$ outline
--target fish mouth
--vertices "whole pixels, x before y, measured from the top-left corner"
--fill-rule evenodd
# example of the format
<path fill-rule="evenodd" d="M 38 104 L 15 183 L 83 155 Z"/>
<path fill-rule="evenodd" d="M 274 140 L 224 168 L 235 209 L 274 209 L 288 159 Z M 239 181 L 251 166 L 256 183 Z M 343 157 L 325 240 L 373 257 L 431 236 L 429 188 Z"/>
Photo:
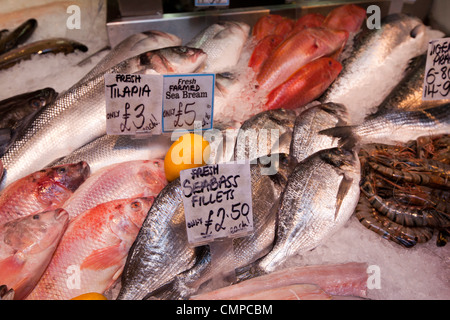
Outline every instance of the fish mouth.
<path fill-rule="evenodd" d="M 55 213 L 55 220 L 67 220 L 67 223 L 69 219 L 69 215 L 68 212 L 64 209 L 60 208 Z"/>

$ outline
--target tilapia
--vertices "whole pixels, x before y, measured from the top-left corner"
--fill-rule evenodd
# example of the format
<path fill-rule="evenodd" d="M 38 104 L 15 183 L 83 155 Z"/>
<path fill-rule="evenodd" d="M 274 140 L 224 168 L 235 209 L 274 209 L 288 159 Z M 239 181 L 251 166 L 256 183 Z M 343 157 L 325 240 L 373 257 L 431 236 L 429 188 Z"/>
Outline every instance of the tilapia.
<path fill-rule="evenodd" d="M 362 124 L 355 126 L 340 126 L 324 130 L 319 133 L 341 139 L 339 145 L 360 145 L 374 143 L 378 143 L 394 145 L 408 142 L 423 136 L 433 136 L 450 133 L 450 103 L 444 105 L 424 110 L 414 111 L 406 111 L 398 110 L 381 113 L 364 121 Z"/>
<path fill-rule="evenodd" d="M 217 73 L 225 71 L 230 71 L 229 69 L 235 66 L 238 62 L 245 44 L 248 38 L 250 27 L 246 23 L 234 21 L 224 21 L 210 26 L 194 37 L 191 41 L 186 44 L 188 47 L 192 47 L 202 49 L 207 55 L 204 69 L 201 70 L 204 72 Z"/>
<path fill-rule="evenodd" d="M 280 198 L 280 205 L 277 212 L 278 216 L 276 235 L 276 240 L 272 251 L 259 261 L 255 269 L 262 273 L 272 272 L 282 265 L 286 260 L 293 256 L 304 253 L 315 248 L 345 224 L 354 212 L 359 199 L 360 165 L 356 152 L 336 148 L 319 151 L 298 164 L 290 175 L 286 186 Z"/>
<path fill-rule="evenodd" d="M 105 84 L 103 74 L 81 84 L 75 85 L 63 94 L 52 104 L 42 110 L 2 157 L 6 172 L 6 176 L 2 181 L 2 186 L 6 186 L 12 181 L 44 167 L 49 163 L 67 155 L 86 144 L 101 136 L 106 134 L 106 120 Z M 171 47 L 148 52 L 126 60 L 106 72 L 113 73 L 170 73 L 175 72 L 186 73 L 195 71 L 206 59 L 206 55 L 202 50 L 183 47 Z"/>
<path fill-rule="evenodd" d="M 325 93 L 320 100 L 324 102 L 333 102 L 345 105 L 348 110 L 350 124 L 359 124 L 368 114 L 373 113 L 386 97 L 401 80 L 405 74 L 411 59 L 426 52 L 430 38 L 440 38 L 444 33 L 426 28 L 420 19 L 402 14 L 394 14 L 384 18 L 380 29 L 367 30 L 361 33 L 355 38 L 352 51 L 349 57 L 342 62 L 343 70 L 336 80 Z"/>
<path fill-rule="evenodd" d="M 328 102 L 327 104 L 320 104 L 311 107 L 297 116 L 295 120 L 289 154 L 299 162 L 300 162 L 307 158 L 311 155 L 321 150 L 338 147 L 338 139 L 321 134 L 319 132 L 326 129 L 344 125 L 347 123 L 347 114 L 345 106 Z"/>
<path fill-rule="evenodd" d="M 41 40 L 24 45 L 0 55 L 0 70 L 7 69 L 24 60 L 30 59 L 36 55 L 40 55 L 52 53 L 53 54 L 62 53 L 67 54 L 72 53 L 76 50 L 80 50 L 82 52 L 88 52 L 88 47 L 83 44 L 76 41 L 70 39 L 60 38 L 53 38 L 51 39 Z"/>
<path fill-rule="evenodd" d="M 216 286 L 216 281 L 221 285 L 224 280 L 226 284 L 228 274 L 233 274 L 235 269 L 241 268 L 250 264 L 268 253 L 272 247 L 275 235 L 276 215 L 276 204 L 286 184 L 288 176 L 293 168 L 293 164 L 288 156 L 284 154 L 278 154 L 276 163 L 270 164 L 276 167 L 276 173 L 271 175 L 264 174 L 264 169 L 268 166 L 260 161 L 251 166 L 252 205 L 254 230 L 250 235 L 238 238 L 232 240 L 232 248 L 220 254 L 212 253 L 208 247 L 197 258 L 195 265 L 190 269 L 176 276 L 172 283 L 150 297 L 161 299 L 186 299 L 200 290 L 204 291 L 211 286 Z"/>
<path fill-rule="evenodd" d="M 62 206 L 69 214 L 72 219 L 87 210 L 101 203 L 118 199 L 140 197 L 155 196 L 164 188 L 167 183 L 164 172 L 164 162 L 160 159 L 152 159 L 150 160 L 134 160 L 110 165 L 103 168 L 90 176 L 72 195 Z"/>
<path fill-rule="evenodd" d="M 61 165 L 37 171 L 8 185 L 0 194 L 0 224 L 24 216 L 45 210 L 50 210 L 62 207 L 66 200 L 70 198 L 79 186 L 86 180 L 90 173 L 88 164 L 85 162 Z"/>
<path fill-rule="evenodd" d="M 78 82 L 79 83 L 85 82 L 94 77 L 104 73 L 109 69 L 127 59 L 143 53 L 145 52 L 167 47 L 180 46 L 182 42 L 180 38 L 174 35 L 156 30 L 152 30 L 150 31 L 134 34 L 126 38 L 111 49 L 105 57 L 103 57 L 101 61 Z"/>
<path fill-rule="evenodd" d="M 0 55 L 11 50 L 16 47 L 20 44 L 26 42 L 33 33 L 37 26 L 37 19 L 29 19 L 23 23 L 12 31 L 4 36 L 0 37 Z"/>
<path fill-rule="evenodd" d="M 67 227 L 69 221 L 69 217 L 66 211 L 62 209 L 56 209 L 54 210 L 41 212 L 12 220 L 0 226 L 0 283 L 4 284 L 9 288 L 14 289 L 14 299 L 20 300 L 26 297 L 36 285 L 49 263 Z"/>
<path fill-rule="evenodd" d="M 95 174 L 99 170 L 104 167 L 114 164 L 136 160 L 163 159 L 172 143 L 170 136 L 163 135 L 141 138 L 136 138 L 126 135 L 122 136 L 118 135 L 106 135 L 106 134 L 81 147 L 70 154 L 50 164 L 51 166 L 82 161 L 89 163 L 91 174 Z"/>
<path fill-rule="evenodd" d="M 50 263 L 36 286 L 26 299 L 32 300 L 67 300 L 85 293 L 95 292 L 102 293 L 106 290 L 119 278 L 129 250 L 154 199 L 153 197 L 143 198 L 122 199 L 104 203 L 84 212 L 70 222 L 54 254 Z"/>

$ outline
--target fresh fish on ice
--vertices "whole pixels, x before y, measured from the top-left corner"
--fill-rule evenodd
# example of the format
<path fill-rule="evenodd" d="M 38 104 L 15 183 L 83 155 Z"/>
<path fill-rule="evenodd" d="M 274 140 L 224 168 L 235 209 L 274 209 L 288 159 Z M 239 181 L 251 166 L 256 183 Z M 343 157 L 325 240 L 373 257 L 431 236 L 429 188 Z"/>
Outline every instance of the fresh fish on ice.
<path fill-rule="evenodd" d="M 203 72 L 218 73 L 225 71 L 230 71 L 238 62 L 245 44 L 248 38 L 250 28 L 246 23 L 234 21 L 224 21 L 210 26 L 196 36 L 189 42 L 187 44 L 188 47 L 192 47 L 202 49 L 207 55 Z"/>
<path fill-rule="evenodd" d="M 9 288 L 14 289 L 14 299 L 20 300 L 26 297 L 36 285 L 49 263 L 67 227 L 69 221 L 69 217 L 66 211 L 62 209 L 56 209 L 54 210 L 41 212 L 15 219 L 0 225 L 0 283 L 4 284 Z"/>
<path fill-rule="evenodd" d="M 290 257 L 306 252 L 315 248 L 345 224 L 354 212 L 359 199 L 360 165 L 358 157 L 355 152 L 339 148 L 335 148 L 319 151 L 298 164 L 290 175 L 286 186 L 280 198 L 280 205 L 278 209 L 278 219 L 275 244 L 271 252 L 261 259 L 257 264 L 257 268 L 263 273 L 272 272 L 280 266 Z"/>
<path fill-rule="evenodd" d="M 105 84 L 103 74 L 89 81 L 74 86 L 62 95 L 51 105 L 43 109 L 1 158 L 6 170 L 6 175 L 3 179 L 2 186 L 7 186 L 10 182 L 42 168 L 53 161 L 69 154 L 84 145 L 101 136 L 106 134 L 106 125 L 105 116 L 106 112 L 105 91 Z M 186 73 L 195 71 L 206 59 L 206 55 L 202 50 L 183 47 L 171 47 L 148 52 L 126 60 L 109 70 L 108 73 L 170 73 L 175 72 Z"/>
<path fill-rule="evenodd" d="M 16 28 L 12 31 L 8 33 L 4 36 L 0 37 L 0 54 L 7 52 L 15 48 L 19 45 L 27 41 L 37 27 L 37 23 L 36 19 L 29 19 L 23 23 Z"/>
<path fill-rule="evenodd" d="M 347 120 L 347 114 L 345 106 L 328 102 L 327 104 L 320 104 L 311 107 L 297 116 L 295 120 L 289 154 L 299 162 L 302 161 L 311 155 L 321 150 L 337 147 L 339 142 L 337 138 L 329 137 L 319 133 L 320 131 L 340 125 L 345 125 Z"/>
<path fill-rule="evenodd" d="M 87 210 L 94 207 L 98 204 L 118 199 L 141 197 L 156 196 L 164 187 L 167 183 L 164 171 L 164 163 L 162 159 L 151 159 L 147 160 L 136 160 L 118 163 L 107 166 L 99 170 L 88 178 L 73 194 L 64 204 L 63 207 L 69 214 L 72 219 Z"/>
<path fill-rule="evenodd" d="M 106 290 L 119 278 L 129 250 L 155 197 L 146 197 L 144 198 L 121 199 L 103 203 L 82 213 L 70 222 L 47 268 L 36 286 L 26 299 L 33 300 L 67 300 L 85 293 L 95 292 L 102 293 Z M 73 277 L 78 277 L 75 281 Z"/>
<path fill-rule="evenodd" d="M 351 124 L 359 124 L 368 114 L 373 113 L 386 97 L 401 80 L 405 74 L 411 59 L 426 52 L 429 40 L 444 36 L 441 32 L 428 29 L 420 19 L 401 14 L 394 14 L 384 18 L 380 29 L 367 30 L 359 34 L 354 42 L 353 51 L 349 57 L 342 62 L 343 70 L 336 80 L 325 93 L 321 99 L 322 102 L 333 102 L 345 105 L 348 111 Z"/>
<path fill-rule="evenodd" d="M 56 166 L 37 171 L 8 185 L 0 194 L 0 224 L 4 223 L 11 220 L 45 210 L 51 210 L 61 208 L 67 199 L 69 199 L 73 194 L 86 180 L 90 173 L 88 164 L 85 162 L 78 162 L 78 163 Z"/>

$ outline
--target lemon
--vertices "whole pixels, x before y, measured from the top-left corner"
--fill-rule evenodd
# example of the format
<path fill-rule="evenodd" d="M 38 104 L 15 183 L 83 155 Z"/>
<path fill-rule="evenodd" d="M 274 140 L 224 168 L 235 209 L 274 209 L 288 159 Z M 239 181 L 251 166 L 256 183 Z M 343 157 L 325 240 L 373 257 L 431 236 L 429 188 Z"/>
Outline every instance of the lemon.
<path fill-rule="evenodd" d="M 91 293 L 86 293 L 73 298 L 70 300 L 107 300 L 107 298 L 101 294 L 99 293 L 93 292 L 89 292 Z"/>
<path fill-rule="evenodd" d="M 181 136 L 171 146 L 167 152 L 164 161 L 164 166 L 166 178 L 169 182 L 177 179 L 180 175 L 180 171 L 205 165 L 210 153 L 210 149 L 209 142 L 202 137 L 204 136 L 196 134 L 189 133 Z"/>

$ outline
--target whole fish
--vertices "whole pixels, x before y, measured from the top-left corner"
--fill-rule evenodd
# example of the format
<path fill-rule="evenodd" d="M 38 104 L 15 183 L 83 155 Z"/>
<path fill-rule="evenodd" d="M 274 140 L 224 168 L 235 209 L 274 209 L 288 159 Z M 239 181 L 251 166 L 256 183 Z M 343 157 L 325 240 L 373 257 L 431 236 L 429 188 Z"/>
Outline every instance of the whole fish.
<path fill-rule="evenodd" d="M 309 13 L 297 19 L 297 20 L 294 25 L 294 30 L 295 30 L 314 27 L 321 27 L 326 17 L 323 15 L 319 13 Z"/>
<path fill-rule="evenodd" d="M 136 160 L 163 159 L 172 143 L 171 137 L 162 135 L 143 138 L 136 138 L 126 135 L 122 136 L 118 135 L 104 135 L 81 147 L 70 154 L 50 164 L 52 166 L 83 161 L 89 163 L 91 175 L 95 173 L 104 167 L 114 164 Z"/>
<path fill-rule="evenodd" d="M 35 55 L 40 55 L 52 53 L 53 54 L 61 53 L 68 54 L 78 50 L 85 52 L 89 50 L 85 45 L 73 40 L 62 38 L 53 38 L 51 39 L 41 40 L 24 45 L 15 49 L 13 49 L 1 55 L 0 56 L 0 70 L 8 69 L 21 61 L 31 59 Z"/>
<path fill-rule="evenodd" d="M 23 176 L 40 169 L 55 160 L 65 156 L 106 133 L 106 123 L 105 118 L 106 110 L 104 78 L 102 74 L 87 82 L 74 86 L 63 94 L 52 104 L 42 110 L 33 120 L 23 133 L 16 140 L 1 159 L 6 169 L 6 175 L 2 182 L 3 186 Z M 171 47 L 148 52 L 126 60 L 107 71 L 111 73 L 134 73 L 138 72 L 145 73 L 169 73 L 173 72 L 186 73 L 195 71 L 206 59 L 206 55 L 202 50 L 183 47 Z"/>
<path fill-rule="evenodd" d="M 297 32 L 293 34 L 279 45 L 272 53 L 263 65 L 256 78 L 261 90 L 271 91 L 290 77 L 294 73 L 309 62 L 321 57 L 330 56 L 334 53 L 342 49 L 348 38 L 348 32 L 335 30 L 320 27 L 318 28 L 308 28 Z"/>
<path fill-rule="evenodd" d="M 119 278 L 129 250 L 154 199 L 153 197 L 143 198 L 122 199 L 104 203 L 82 213 L 75 219 L 71 221 L 54 254 L 50 263 L 36 286 L 26 299 L 32 300 L 67 300 L 85 293 L 95 292 L 102 293 L 106 290 Z"/>
<path fill-rule="evenodd" d="M 237 135 L 234 151 L 234 160 L 243 160 L 247 159 L 252 161 L 260 157 L 269 155 L 273 153 L 289 153 L 289 147 L 291 142 L 292 132 L 294 125 L 296 114 L 293 110 L 278 109 L 276 110 L 269 110 L 258 114 L 245 121 L 240 128 Z"/>
<path fill-rule="evenodd" d="M 246 24 L 242 22 L 226 21 L 211 25 L 205 30 L 201 32 L 188 43 L 187 46 L 202 49 L 207 55 L 203 72 L 209 72 L 214 73 L 226 71 L 235 66 L 238 62 L 245 44 L 248 38 L 250 27 Z"/>
<path fill-rule="evenodd" d="M 284 82 L 275 88 L 268 94 L 265 108 L 270 109 L 276 109 L 280 108 L 291 109 L 297 109 L 298 113 L 302 111 L 304 107 L 314 100 L 320 97 L 338 76 L 342 69 L 342 65 L 335 59 L 327 57 L 323 57 L 310 62 L 299 69 L 294 73 Z"/>
<path fill-rule="evenodd" d="M 155 30 L 134 34 L 126 38 L 112 48 L 102 60 L 77 83 L 85 82 L 94 77 L 104 73 L 109 69 L 127 59 L 146 52 L 162 48 L 176 46 L 180 46 L 182 41 L 179 37 L 171 34 Z"/>
<path fill-rule="evenodd" d="M 311 107 L 297 116 L 295 120 L 289 154 L 299 162 L 302 161 L 318 151 L 338 147 L 338 139 L 321 134 L 319 132 L 326 129 L 344 125 L 347 123 L 347 114 L 345 106 L 332 103 L 322 104 Z"/>
<path fill-rule="evenodd" d="M 289 258 L 295 255 L 304 253 L 315 248 L 345 224 L 354 212 L 359 199 L 360 165 L 357 153 L 343 149 L 334 148 L 319 151 L 298 164 L 290 175 L 286 186 L 280 198 L 280 205 L 278 209 L 278 220 L 276 234 L 276 240 L 272 251 L 259 261 L 256 268 L 260 273 L 268 273 L 277 269 Z"/>
<path fill-rule="evenodd" d="M 188 246 L 181 190 L 173 189 L 181 189 L 179 180 L 168 185 L 157 198 L 130 253 L 122 278 L 122 287 L 118 297 L 119 300 L 148 298 L 152 296 L 174 299 L 187 298 L 198 290 L 199 286 L 205 283 L 222 272 L 221 268 L 232 267 L 239 268 L 256 260 L 268 252 L 272 246 L 274 237 L 276 214 L 271 209 L 279 197 L 285 185 L 289 171 L 292 165 L 287 157 L 279 155 L 280 161 L 273 164 L 278 169 L 276 174 L 266 175 L 261 169 L 266 166 L 260 162 L 251 166 L 252 203 L 254 232 L 249 236 L 233 239 L 233 253 L 221 256 L 220 261 L 216 261 L 217 268 L 211 262 L 211 253 L 204 245 L 196 250 Z M 165 284 L 165 291 L 151 294 L 155 290 Z M 263 191 L 265 197 L 257 197 Z M 162 218 L 163 214 L 169 217 Z"/>
<path fill-rule="evenodd" d="M 377 115 L 368 119 L 361 124 L 356 126 L 340 126 L 324 130 L 319 133 L 341 139 L 340 145 L 347 145 L 351 146 L 356 144 L 360 145 L 374 143 L 388 144 L 393 145 L 410 141 L 415 140 L 422 136 L 433 136 L 450 133 L 450 103 L 444 105 L 424 110 L 414 111 L 388 111 Z"/>
<path fill-rule="evenodd" d="M 28 40 L 33 33 L 37 26 L 37 19 L 29 19 L 23 23 L 11 32 L 4 36 L 0 37 L 0 54 L 2 54 L 9 51 Z"/>
<path fill-rule="evenodd" d="M 259 72 L 262 65 L 267 59 L 270 55 L 273 50 L 284 40 L 284 37 L 280 35 L 268 35 L 259 41 L 256 45 L 248 62 L 248 66 L 252 68 L 255 73 Z"/>
<path fill-rule="evenodd" d="M 89 165 L 85 162 L 78 162 L 80 163 L 62 165 L 44 169 L 33 173 L 10 184 L 0 194 L 0 224 L 4 223 L 11 220 L 45 210 L 50 210 L 62 207 L 64 203 L 87 178 L 89 175 Z"/>
<path fill-rule="evenodd" d="M 252 36 L 254 40 L 259 41 L 265 37 L 271 35 L 277 35 L 285 37 L 292 29 L 294 25 L 294 21 L 288 18 L 275 14 L 269 14 L 260 18 L 255 24 L 252 29 Z"/>
<path fill-rule="evenodd" d="M 69 221 L 69 217 L 66 211 L 62 209 L 56 209 L 54 210 L 41 212 L 15 219 L 0 225 L 0 283 L 4 284 L 9 288 L 14 289 L 14 299 L 20 300 L 26 297 L 36 285 L 49 263 L 67 227 Z"/>
<path fill-rule="evenodd" d="M 332 10 L 326 17 L 323 23 L 323 26 L 333 29 L 344 30 L 350 33 L 355 33 L 359 31 L 366 17 L 366 10 L 359 6 L 352 4 L 340 6 Z"/>
<path fill-rule="evenodd" d="M 62 206 L 69 214 L 72 219 L 88 209 L 92 208 L 101 203 L 118 199 L 153 196 L 156 196 L 164 187 L 167 183 L 164 171 L 164 163 L 162 159 L 153 159 L 149 160 L 136 160 L 118 163 L 107 166 L 99 170 L 85 181 Z"/>
<path fill-rule="evenodd" d="M 367 30 L 359 34 L 354 42 L 353 51 L 349 57 L 343 61 L 343 71 L 321 98 L 321 102 L 333 102 L 345 105 L 349 113 L 349 119 L 352 124 L 359 124 L 368 114 L 373 113 L 391 91 L 402 79 L 411 59 L 426 52 L 429 40 L 433 38 L 438 38 L 443 35 L 441 32 L 429 30 L 420 19 L 400 14 L 395 14 L 383 18 L 380 29 Z"/>

